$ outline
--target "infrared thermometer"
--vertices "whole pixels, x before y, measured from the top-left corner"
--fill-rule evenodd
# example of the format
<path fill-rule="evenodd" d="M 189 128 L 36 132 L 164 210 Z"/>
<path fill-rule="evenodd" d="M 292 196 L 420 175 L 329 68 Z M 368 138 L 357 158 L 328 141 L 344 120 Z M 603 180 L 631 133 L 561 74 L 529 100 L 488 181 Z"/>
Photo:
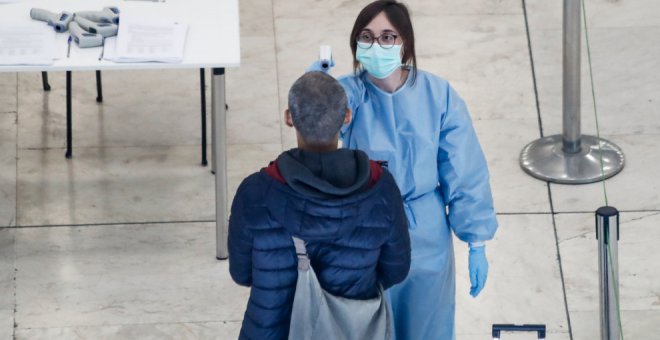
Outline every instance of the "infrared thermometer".
<path fill-rule="evenodd" d="M 60 13 L 56 13 L 43 9 L 35 8 L 30 9 L 30 17 L 35 20 L 47 22 L 49 26 L 53 26 L 55 31 L 59 33 L 67 31 L 69 24 L 73 18 L 73 14 L 69 12 L 64 11 Z"/>

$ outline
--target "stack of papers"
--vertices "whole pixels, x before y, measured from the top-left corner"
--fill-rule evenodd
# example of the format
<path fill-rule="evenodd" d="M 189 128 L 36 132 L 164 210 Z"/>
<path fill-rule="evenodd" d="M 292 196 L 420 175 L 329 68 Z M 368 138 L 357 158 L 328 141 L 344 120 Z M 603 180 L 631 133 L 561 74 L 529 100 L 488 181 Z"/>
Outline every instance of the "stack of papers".
<path fill-rule="evenodd" d="M 55 58 L 55 43 L 56 35 L 54 31 L 51 27 L 44 25 L 35 25 L 30 23 L 28 24 L 20 24 L 4 25 L 0 26 L 0 65 L 48 65 L 52 64 Z"/>
<path fill-rule="evenodd" d="M 127 16 L 122 16 L 118 32 L 116 39 L 109 38 L 105 40 L 104 53 L 104 59 L 116 62 L 153 62 L 176 63 L 182 62 L 184 55 L 186 38 L 188 26 L 185 24 L 172 21 L 156 20 L 146 20 L 142 18 Z"/>

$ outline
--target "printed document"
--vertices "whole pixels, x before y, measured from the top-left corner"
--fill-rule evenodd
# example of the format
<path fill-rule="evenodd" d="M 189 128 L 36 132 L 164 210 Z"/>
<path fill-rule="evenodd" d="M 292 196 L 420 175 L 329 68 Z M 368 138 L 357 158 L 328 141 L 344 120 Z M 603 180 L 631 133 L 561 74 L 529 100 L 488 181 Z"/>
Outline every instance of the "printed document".
<path fill-rule="evenodd" d="M 186 37 L 188 28 L 187 24 L 177 22 L 158 19 L 148 19 L 130 16 L 122 17 L 116 41 L 116 45 L 114 53 L 114 62 L 154 62 L 177 63 L 181 62 L 184 56 Z M 106 50 L 110 46 L 106 46 Z"/>
<path fill-rule="evenodd" d="M 38 24 L 27 23 L 25 24 L 0 25 L 0 65 L 48 65 L 52 64 L 55 58 L 55 44 L 56 34 L 52 27 Z"/>

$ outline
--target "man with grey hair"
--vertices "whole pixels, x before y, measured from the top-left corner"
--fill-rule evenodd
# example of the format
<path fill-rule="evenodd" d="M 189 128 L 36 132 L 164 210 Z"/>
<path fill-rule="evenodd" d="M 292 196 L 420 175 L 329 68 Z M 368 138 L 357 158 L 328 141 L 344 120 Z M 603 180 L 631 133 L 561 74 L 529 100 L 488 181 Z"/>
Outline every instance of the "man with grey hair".
<path fill-rule="evenodd" d="M 288 97 L 289 108 L 285 112 L 286 123 L 291 127 L 295 126 L 299 142 L 311 147 L 331 147 L 338 142 L 338 132 L 341 126 L 350 122 L 351 118 L 351 112 L 348 108 L 348 100 L 342 86 L 333 78 L 322 72 L 310 72 L 297 80 L 290 89 Z"/>
<path fill-rule="evenodd" d="M 321 72 L 307 72 L 295 82 L 289 92 L 289 105 L 284 117 L 287 125 L 296 129 L 298 147 L 284 152 L 267 167 L 245 179 L 238 188 L 232 206 L 229 224 L 229 269 L 234 282 L 252 288 L 239 339 L 288 339 L 298 272 L 296 250 L 291 236 L 303 239 L 313 269 L 322 288 L 330 294 L 350 299 L 365 300 L 379 297 L 381 288 L 386 289 L 401 281 L 407 276 L 410 264 L 410 241 L 400 192 L 392 176 L 381 163 L 370 161 L 365 153 L 358 150 L 338 149 L 339 131 L 342 125 L 350 122 L 351 114 L 343 88 L 333 77 Z"/>

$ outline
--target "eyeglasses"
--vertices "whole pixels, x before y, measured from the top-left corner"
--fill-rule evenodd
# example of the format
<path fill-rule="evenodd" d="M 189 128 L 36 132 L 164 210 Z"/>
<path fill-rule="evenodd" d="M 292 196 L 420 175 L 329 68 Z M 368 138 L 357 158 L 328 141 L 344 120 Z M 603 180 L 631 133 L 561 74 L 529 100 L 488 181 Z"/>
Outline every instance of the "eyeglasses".
<path fill-rule="evenodd" d="M 372 33 L 368 31 L 364 31 L 358 35 L 356 40 L 358 44 L 359 43 L 361 48 L 370 49 L 375 41 L 377 41 L 379 45 L 383 48 L 388 49 L 393 47 L 398 37 L 398 35 L 391 33 L 384 33 L 377 37 L 375 37 Z"/>

